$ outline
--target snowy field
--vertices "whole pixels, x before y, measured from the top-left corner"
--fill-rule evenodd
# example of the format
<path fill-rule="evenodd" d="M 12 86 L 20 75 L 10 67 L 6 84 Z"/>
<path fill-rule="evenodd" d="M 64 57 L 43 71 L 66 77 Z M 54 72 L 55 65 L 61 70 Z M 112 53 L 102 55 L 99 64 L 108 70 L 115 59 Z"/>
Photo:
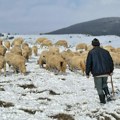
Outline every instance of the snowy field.
<path fill-rule="evenodd" d="M 100 104 L 96 89 L 94 87 L 94 83 L 92 75 L 88 80 L 85 76 L 82 76 L 80 72 L 72 72 L 67 69 L 66 74 L 53 75 L 54 73 L 41 68 L 37 65 L 37 61 L 39 57 L 33 55 L 27 63 L 27 75 L 15 74 L 14 75 L 13 70 L 7 67 L 7 75 L 8 76 L 4 77 L 3 72 L 0 76 L 0 120 L 120 120 L 120 69 L 115 68 L 113 76 L 113 80 L 115 92 L 115 100 L 108 102 L 104 105 Z M 74 50 L 74 46 L 80 42 L 84 42 L 91 45 L 91 42 L 95 37 L 99 39 L 102 45 L 111 45 L 115 47 L 120 47 L 120 37 L 114 36 L 95 36 L 81 35 L 77 35 L 40 35 L 42 36 L 36 35 L 21 35 L 30 46 L 34 45 L 36 38 L 41 37 L 46 37 L 54 43 L 58 40 L 63 39 L 67 40 L 70 47 L 70 49 Z M 108 79 L 108 85 L 111 93 L 112 93 L 112 89 L 110 81 L 110 76 Z M 43 49 L 39 48 L 39 55 Z M 19 37 L 17 34 L 15 37 Z M 61 51 L 65 49 L 61 48 Z"/>

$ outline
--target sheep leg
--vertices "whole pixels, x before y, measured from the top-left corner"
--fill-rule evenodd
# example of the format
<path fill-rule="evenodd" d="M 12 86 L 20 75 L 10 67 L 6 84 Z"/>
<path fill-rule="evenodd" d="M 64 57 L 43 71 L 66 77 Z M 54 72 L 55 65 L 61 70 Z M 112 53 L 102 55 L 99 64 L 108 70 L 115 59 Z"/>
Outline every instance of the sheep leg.
<path fill-rule="evenodd" d="M 55 68 L 54 71 L 54 72 L 56 76 L 59 72 L 59 70 Z"/>
<path fill-rule="evenodd" d="M 13 70 L 15 74 L 17 74 L 17 70 L 13 65 Z"/>
<path fill-rule="evenodd" d="M 4 65 L 4 75 L 6 78 L 6 62 Z"/>
<path fill-rule="evenodd" d="M 69 70 L 73 72 L 73 68 L 70 64 L 69 69 Z"/>

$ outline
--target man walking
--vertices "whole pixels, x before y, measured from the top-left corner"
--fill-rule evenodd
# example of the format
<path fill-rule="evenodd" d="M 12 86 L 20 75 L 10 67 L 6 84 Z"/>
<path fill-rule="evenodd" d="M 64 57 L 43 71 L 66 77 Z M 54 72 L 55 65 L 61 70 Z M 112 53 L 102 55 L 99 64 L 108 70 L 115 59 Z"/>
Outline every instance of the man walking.
<path fill-rule="evenodd" d="M 106 95 L 107 101 L 111 101 L 111 99 L 107 84 L 107 80 L 108 76 L 112 74 L 114 69 L 114 66 L 112 58 L 107 50 L 104 49 L 100 47 L 100 43 L 98 39 L 94 38 L 96 39 L 93 39 L 92 43 L 93 49 L 89 51 L 86 62 L 86 75 L 89 79 L 90 73 L 91 71 L 91 75 L 92 74 L 94 78 L 95 86 L 97 90 L 99 96 L 100 102 L 105 104 L 106 102 L 105 97 Z"/>

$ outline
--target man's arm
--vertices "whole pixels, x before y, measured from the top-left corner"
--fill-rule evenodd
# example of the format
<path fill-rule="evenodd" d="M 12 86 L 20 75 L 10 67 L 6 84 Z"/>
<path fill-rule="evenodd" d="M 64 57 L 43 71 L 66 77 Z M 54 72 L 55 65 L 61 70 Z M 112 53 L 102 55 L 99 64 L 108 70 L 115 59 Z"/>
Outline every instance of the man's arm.
<path fill-rule="evenodd" d="M 110 67 L 110 71 L 111 73 L 109 74 L 113 73 L 114 67 L 113 59 L 112 58 L 109 52 L 109 57 Z"/>
<path fill-rule="evenodd" d="M 89 74 L 91 70 L 92 66 L 92 56 L 90 52 L 89 52 L 87 57 L 86 64 L 86 76 L 89 77 Z"/>

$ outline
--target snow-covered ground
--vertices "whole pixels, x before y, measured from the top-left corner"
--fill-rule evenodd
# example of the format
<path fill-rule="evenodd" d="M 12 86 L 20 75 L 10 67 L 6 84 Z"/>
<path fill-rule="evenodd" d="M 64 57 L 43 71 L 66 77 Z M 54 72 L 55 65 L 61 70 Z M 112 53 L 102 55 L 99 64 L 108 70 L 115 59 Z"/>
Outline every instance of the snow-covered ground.
<path fill-rule="evenodd" d="M 53 75 L 54 73 L 41 68 L 37 65 L 37 61 L 39 57 L 33 55 L 27 63 L 27 70 L 28 74 L 24 76 L 20 74 L 14 74 L 12 70 L 7 67 L 7 75 L 8 76 L 4 77 L 3 72 L 0 76 L 0 120 L 58 120 L 57 119 L 58 115 L 55 119 L 55 115 L 59 114 L 59 120 L 120 120 L 120 69 L 115 68 L 113 76 L 113 80 L 115 92 L 115 100 L 108 102 L 104 105 L 100 104 L 96 89 L 94 87 L 94 83 L 92 75 L 89 79 L 79 73 L 81 72 L 72 72 L 67 69 L 66 74 Z M 90 44 L 93 38 L 98 38 L 102 45 L 111 45 L 115 47 L 120 47 L 120 37 L 114 36 L 95 36 L 81 35 L 43 35 L 42 36 L 36 35 L 21 35 L 31 46 L 34 45 L 36 38 L 41 37 L 46 37 L 50 39 L 53 43 L 60 39 L 64 39 L 68 41 L 70 49 L 74 49 L 74 47 L 77 43 L 84 42 Z M 108 79 L 108 85 L 111 93 L 112 89 L 110 81 L 110 76 Z M 60 114 L 63 118 L 64 114 L 71 115 L 63 119 L 60 119 Z M 43 49 L 39 48 L 39 54 Z M 62 50 L 65 48 L 61 48 Z"/>

